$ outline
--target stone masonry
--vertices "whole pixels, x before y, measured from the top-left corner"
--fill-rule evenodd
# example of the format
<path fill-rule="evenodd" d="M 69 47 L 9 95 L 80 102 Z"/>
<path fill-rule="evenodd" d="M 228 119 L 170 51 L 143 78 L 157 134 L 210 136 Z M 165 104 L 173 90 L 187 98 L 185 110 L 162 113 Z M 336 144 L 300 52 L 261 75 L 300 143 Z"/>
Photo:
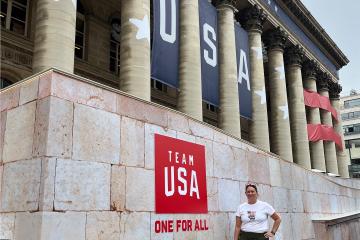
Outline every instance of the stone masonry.
<path fill-rule="evenodd" d="M 283 219 L 278 235 L 283 239 L 316 239 L 312 219 L 321 216 L 335 216 L 360 209 L 360 182 L 352 179 L 331 178 L 305 169 L 298 165 L 284 160 L 207 124 L 165 107 L 139 99 L 80 77 L 55 70 L 49 70 L 32 77 L 0 92 L 0 180 L 0 239 L 31 240 L 84 240 L 101 239 L 105 240 L 184 239 L 232 239 L 236 207 L 245 200 L 244 186 L 247 181 L 258 183 L 261 199 L 273 205 Z M 159 215 L 155 213 L 154 170 L 154 132 L 204 145 L 206 150 L 208 205 L 209 213 L 200 215 L 182 214 Z M 158 219 L 192 219 L 205 218 L 209 224 L 209 230 L 196 232 L 154 233 L 154 222 Z"/>

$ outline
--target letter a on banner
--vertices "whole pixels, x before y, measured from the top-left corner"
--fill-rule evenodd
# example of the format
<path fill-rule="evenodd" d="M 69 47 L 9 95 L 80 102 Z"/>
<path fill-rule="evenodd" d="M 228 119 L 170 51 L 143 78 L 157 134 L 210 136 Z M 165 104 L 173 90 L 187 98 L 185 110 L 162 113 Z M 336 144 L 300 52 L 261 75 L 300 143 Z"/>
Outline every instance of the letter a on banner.
<path fill-rule="evenodd" d="M 179 0 L 153 0 L 153 8 L 154 12 L 153 21 L 153 35 L 152 52 L 151 73 L 151 77 L 166 84 L 178 88 L 178 81 L 179 35 Z"/>
<path fill-rule="evenodd" d="M 252 116 L 252 103 L 251 96 L 250 73 L 249 50 L 248 37 L 248 33 L 235 22 L 235 31 L 236 51 L 238 71 L 238 81 L 239 93 L 240 115 L 251 120 Z"/>

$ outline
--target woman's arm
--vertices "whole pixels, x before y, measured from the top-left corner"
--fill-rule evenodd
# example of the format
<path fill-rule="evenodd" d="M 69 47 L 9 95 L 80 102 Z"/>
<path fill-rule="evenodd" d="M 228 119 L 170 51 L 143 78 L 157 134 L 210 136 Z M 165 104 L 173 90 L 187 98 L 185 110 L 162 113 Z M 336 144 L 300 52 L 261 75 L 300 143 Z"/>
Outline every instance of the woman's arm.
<path fill-rule="evenodd" d="M 234 232 L 234 240 L 238 240 L 240 234 L 241 224 L 242 224 L 241 219 L 240 217 L 236 216 L 236 222 Z"/>
<path fill-rule="evenodd" d="M 274 236 L 280 225 L 281 221 L 281 217 L 276 212 L 272 214 L 271 217 L 274 221 L 273 227 L 272 227 L 271 231 L 268 231 L 265 235 L 265 237 L 269 238 Z"/>

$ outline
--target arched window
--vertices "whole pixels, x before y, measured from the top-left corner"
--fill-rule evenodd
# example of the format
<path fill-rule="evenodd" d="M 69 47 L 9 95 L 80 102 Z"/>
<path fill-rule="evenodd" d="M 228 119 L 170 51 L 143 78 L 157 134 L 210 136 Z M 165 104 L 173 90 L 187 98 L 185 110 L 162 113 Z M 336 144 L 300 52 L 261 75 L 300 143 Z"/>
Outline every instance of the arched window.
<path fill-rule="evenodd" d="M 77 3 L 77 8 L 76 23 L 76 27 L 75 46 L 75 57 L 80 59 L 84 59 L 85 47 L 85 13 L 84 8 L 80 0 L 78 0 Z"/>
<path fill-rule="evenodd" d="M 110 63 L 109 70 L 114 73 L 118 75 L 120 70 L 120 29 L 121 25 L 120 24 L 120 20 L 116 18 L 113 18 L 111 22 L 110 51 Z"/>
<path fill-rule="evenodd" d="M 22 35 L 26 35 L 27 29 L 27 25 L 28 7 L 29 1 L 27 0 L 1 0 L 1 16 L 0 14 L 1 22 L 1 27 Z"/>

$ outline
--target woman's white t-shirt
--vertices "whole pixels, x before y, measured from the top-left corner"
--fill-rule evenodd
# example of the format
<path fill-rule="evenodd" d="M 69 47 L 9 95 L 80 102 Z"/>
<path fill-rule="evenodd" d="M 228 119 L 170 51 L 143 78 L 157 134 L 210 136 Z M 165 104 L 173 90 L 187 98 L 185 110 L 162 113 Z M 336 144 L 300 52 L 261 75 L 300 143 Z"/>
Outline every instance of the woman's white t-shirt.
<path fill-rule="evenodd" d="M 258 201 L 254 204 L 244 203 L 239 206 L 236 213 L 236 216 L 241 218 L 241 230 L 245 232 L 263 233 L 268 231 L 269 230 L 268 221 L 268 217 L 272 215 L 275 211 L 273 207 L 269 204 L 265 202 L 257 200 Z"/>

